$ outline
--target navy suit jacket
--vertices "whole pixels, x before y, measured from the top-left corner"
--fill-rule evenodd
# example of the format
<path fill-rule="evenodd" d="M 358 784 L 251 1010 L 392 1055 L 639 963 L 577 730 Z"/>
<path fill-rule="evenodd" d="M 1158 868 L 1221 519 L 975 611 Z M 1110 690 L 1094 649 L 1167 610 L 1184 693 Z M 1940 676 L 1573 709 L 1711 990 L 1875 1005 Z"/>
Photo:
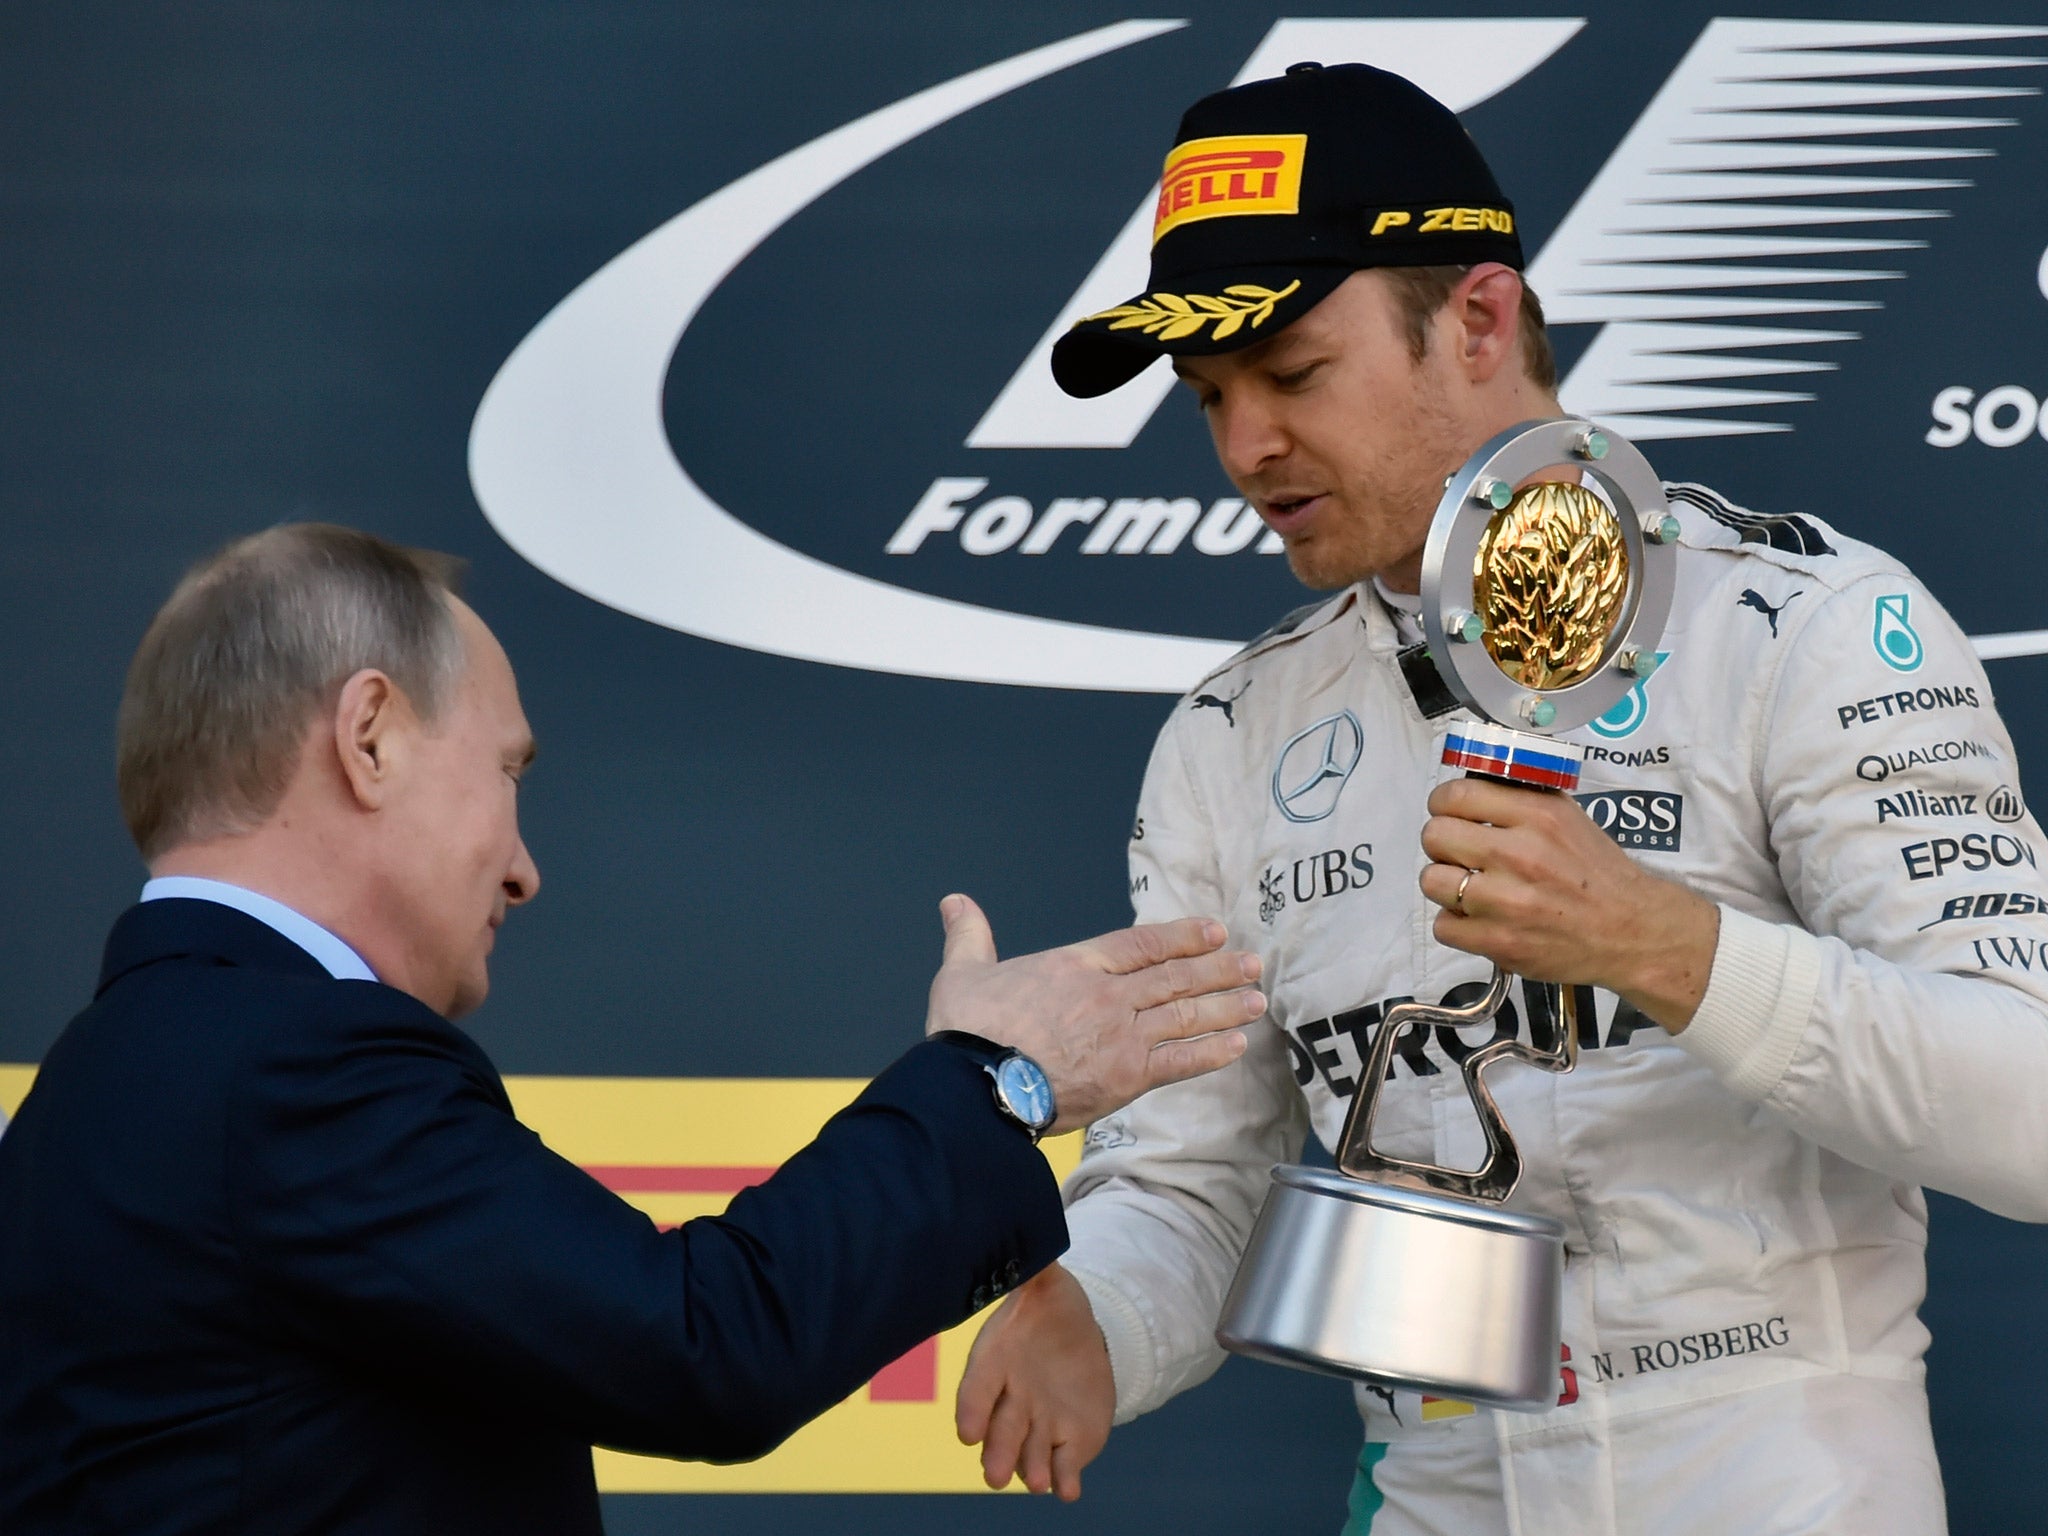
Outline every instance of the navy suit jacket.
<path fill-rule="evenodd" d="M 940 1040 L 915 1046 L 768 1181 L 735 1197 L 726 1213 L 666 1232 L 548 1149 L 515 1118 L 493 1065 L 469 1036 L 408 995 L 371 982 L 336 981 L 292 942 L 241 912 L 198 900 L 163 900 L 131 908 L 112 930 L 96 1001 L 61 1034 L 0 1148 L 0 1532 L 341 1532 L 379 1535 L 598 1531 L 591 1443 L 696 1460 L 757 1457 L 904 1352 L 1050 1262 L 1066 1244 L 1055 1182 L 1027 1136 L 997 1113 L 983 1066 L 968 1047 Z"/>

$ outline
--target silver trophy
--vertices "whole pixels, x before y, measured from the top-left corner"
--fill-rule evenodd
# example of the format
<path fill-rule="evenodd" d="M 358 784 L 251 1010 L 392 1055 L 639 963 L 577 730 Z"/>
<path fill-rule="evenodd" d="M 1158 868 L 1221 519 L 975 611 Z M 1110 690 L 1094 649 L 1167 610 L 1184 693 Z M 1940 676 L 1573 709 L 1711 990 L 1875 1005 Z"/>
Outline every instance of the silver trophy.
<path fill-rule="evenodd" d="M 1517 1148 L 1483 1075 L 1507 1058 L 1555 1073 L 1576 1066 L 1579 1033 L 1573 989 L 1548 986 L 1556 1042 L 1548 1048 L 1499 1039 L 1467 1056 L 1461 1070 L 1488 1149 L 1479 1168 L 1464 1171 L 1395 1158 L 1373 1149 L 1373 1124 L 1397 1043 L 1412 1027 L 1483 1024 L 1507 999 L 1510 977 L 1496 966 L 1485 995 L 1467 1007 L 1395 1004 L 1382 1021 L 1335 1153 L 1336 1170 L 1280 1165 L 1223 1309 L 1216 1336 L 1226 1349 L 1277 1363 L 1525 1412 L 1552 1405 L 1558 1389 L 1564 1227 L 1552 1218 L 1504 1209 L 1522 1174 Z M 1553 792 L 1576 787 L 1583 752 L 1552 737 L 1601 716 L 1653 670 L 1673 591 L 1677 527 L 1656 474 L 1633 445 L 1580 419 L 1525 421 L 1488 441 L 1447 482 L 1425 546 L 1420 595 L 1428 648 L 1452 694 L 1479 719 L 1452 726 L 1442 760 L 1476 775 Z"/>

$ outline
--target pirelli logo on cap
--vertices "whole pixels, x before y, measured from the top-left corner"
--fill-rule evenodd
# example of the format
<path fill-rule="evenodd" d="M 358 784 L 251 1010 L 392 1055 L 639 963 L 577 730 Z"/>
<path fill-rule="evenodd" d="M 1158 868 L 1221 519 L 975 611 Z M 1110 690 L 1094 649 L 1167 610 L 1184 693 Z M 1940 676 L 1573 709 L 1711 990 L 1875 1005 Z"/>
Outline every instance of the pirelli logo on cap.
<path fill-rule="evenodd" d="M 1297 213 L 1307 140 L 1305 133 L 1272 135 L 1208 137 L 1175 145 L 1165 161 L 1153 234 L 1154 243 L 1177 226 L 1211 218 L 1244 215 Z"/>
<path fill-rule="evenodd" d="M 1383 209 L 1372 218 L 1370 237 L 1484 232 L 1514 234 L 1514 220 L 1511 211 L 1496 208 L 1448 206 L 1435 208 Z"/>

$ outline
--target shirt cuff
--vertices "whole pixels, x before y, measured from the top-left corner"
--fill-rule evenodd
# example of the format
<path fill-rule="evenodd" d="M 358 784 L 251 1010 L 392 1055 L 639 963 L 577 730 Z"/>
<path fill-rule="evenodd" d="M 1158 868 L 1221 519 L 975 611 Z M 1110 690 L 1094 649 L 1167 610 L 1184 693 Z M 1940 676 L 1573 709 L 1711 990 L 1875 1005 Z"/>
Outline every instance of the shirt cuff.
<path fill-rule="evenodd" d="M 1761 1103 L 1775 1091 L 1807 1030 L 1820 972 L 1819 940 L 1800 929 L 1752 917 L 1721 905 L 1719 935 L 1708 987 L 1690 1023 L 1674 1037 L 1677 1043 L 1709 1068 L 1729 1089 L 1748 1101 Z"/>
<path fill-rule="evenodd" d="M 1136 1305 L 1107 1279 L 1072 1266 L 1070 1262 L 1066 1266 L 1084 1290 L 1108 1350 L 1116 1394 L 1115 1425 L 1127 1423 L 1151 1407 L 1149 1399 L 1155 1385 L 1154 1352 L 1150 1334 Z"/>

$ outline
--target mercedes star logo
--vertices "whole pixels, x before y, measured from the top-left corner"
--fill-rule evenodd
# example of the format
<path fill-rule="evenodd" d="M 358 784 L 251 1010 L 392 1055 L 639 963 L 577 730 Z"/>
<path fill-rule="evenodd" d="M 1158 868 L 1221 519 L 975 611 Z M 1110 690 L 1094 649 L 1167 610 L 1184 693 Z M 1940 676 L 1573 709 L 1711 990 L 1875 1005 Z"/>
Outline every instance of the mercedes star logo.
<path fill-rule="evenodd" d="M 1277 808 L 1291 821 L 1304 823 L 1325 819 L 1334 809 L 1342 788 L 1362 757 L 1363 729 L 1355 715 L 1348 709 L 1310 725 L 1290 739 L 1280 751 L 1273 774 L 1272 791 Z"/>

